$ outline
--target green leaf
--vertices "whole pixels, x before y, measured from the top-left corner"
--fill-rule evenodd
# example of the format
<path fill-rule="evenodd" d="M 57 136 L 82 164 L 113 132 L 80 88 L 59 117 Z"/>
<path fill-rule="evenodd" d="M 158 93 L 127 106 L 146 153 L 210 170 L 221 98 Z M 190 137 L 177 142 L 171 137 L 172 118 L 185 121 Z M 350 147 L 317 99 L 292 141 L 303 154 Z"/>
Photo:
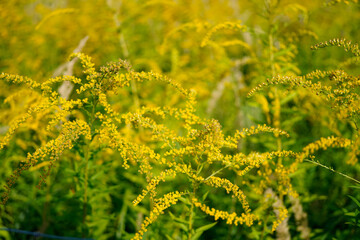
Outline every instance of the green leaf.
<path fill-rule="evenodd" d="M 217 224 L 217 222 L 216 222 L 209 224 L 201 227 L 195 230 L 197 231 L 194 232 L 203 232 L 211 228 Z"/>
<path fill-rule="evenodd" d="M 187 226 L 187 225 L 180 223 L 176 223 L 177 226 L 185 232 L 188 232 L 189 230 Z"/>
<path fill-rule="evenodd" d="M 170 212 L 169 213 L 169 214 L 171 218 L 172 219 L 177 222 L 185 224 L 189 224 L 187 223 L 189 222 L 184 219 L 176 217 Z"/>
<path fill-rule="evenodd" d="M 202 232 L 198 232 L 196 233 L 192 236 L 191 240 L 197 240 L 202 234 Z"/>
<path fill-rule="evenodd" d="M 203 168 L 204 164 L 201 164 L 197 171 L 197 175 L 199 175 Z"/>
<path fill-rule="evenodd" d="M 192 236 L 191 240 L 196 240 L 201 236 L 203 232 L 211 228 L 217 224 L 217 222 L 213 222 L 215 223 L 208 224 L 201 227 L 195 230 L 195 234 Z"/>
<path fill-rule="evenodd" d="M 92 181 L 95 180 L 101 176 L 105 174 L 104 173 L 103 171 L 98 171 L 98 172 L 91 176 L 90 180 Z"/>
<path fill-rule="evenodd" d="M 165 236 L 167 240 L 173 240 L 172 236 L 171 238 L 167 233 Z"/>
<path fill-rule="evenodd" d="M 207 197 L 209 193 L 209 191 L 207 191 L 202 197 L 202 201 L 206 201 L 205 200 Z"/>
<path fill-rule="evenodd" d="M 350 188 L 359 189 L 360 189 L 360 186 L 349 186 Z"/>
<path fill-rule="evenodd" d="M 347 196 L 350 197 L 356 204 L 360 209 L 360 202 L 356 199 L 353 197 L 349 195 Z"/>
<path fill-rule="evenodd" d="M 346 216 L 355 217 L 355 213 L 354 212 L 350 212 L 345 214 Z"/>
<path fill-rule="evenodd" d="M 122 235 L 125 231 L 125 223 L 128 207 L 127 203 L 128 202 L 124 201 L 120 212 L 119 214 L 117 226 L 116 237 L 120 239 L 121 239 Z M 123 199 L 128 199 L 130 195 L 130 191 L 126 189 Z"/>
<path fill-rule="evenodd" d="M 191 205 L 191 201 L 190 203 L 189 199 L 181 197 L 180 196 L 179 200 L 184 203 L 188 205 Z"/>

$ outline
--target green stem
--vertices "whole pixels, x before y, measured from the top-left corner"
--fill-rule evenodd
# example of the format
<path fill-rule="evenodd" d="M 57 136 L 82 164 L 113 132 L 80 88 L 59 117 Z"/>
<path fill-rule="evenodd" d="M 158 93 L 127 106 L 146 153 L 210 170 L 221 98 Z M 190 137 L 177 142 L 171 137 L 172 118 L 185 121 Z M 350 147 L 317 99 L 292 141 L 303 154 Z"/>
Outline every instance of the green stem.
<path fill-rule="evenodd" d="M 79 179 L 78 177 L 74 177 L 74 192 L 77 192 L 78 190 L 79 183 Z M 70 158 L 70 162 L 73 170 L 75 173 L 77 170 L 75 164 L 75 162 L 73 158 Z"/>
<path fill-rule="evenodd" d="M 90 157 L 90 146 L 92 139 L 91 140 L 87 140 L 85 141 L 84 154 L 85 165 L 84 170 L 84 192 L 83 211 L 83 229 L 82 234 L 83 238 L 86 237 L 86 231 L 85 233 L 86 225 L 87 210 L 88 194 L 88 176 L 89 178 L 88 169 L 88 165 Z M 97 102 L 97 101 L 94 96 L 93 101 L 93 105 L 91 114 L 89 120 L 89 121 L 90 132 L 92 136 L 93 129 L 93 125 L 95 118 L 95 113 Z"/>
<path fill-rule="evenodd" d="M 188 240 L 191 240 L 192 236 L 193 224 L 192 225 L 193 221 L 193 217 L 194 207 L 194 202 L 193 204 L 192 199 L 190 199 L 191 205 L 189 220 L 188 225 L 189 226 L 188 233 Z M 191 198 L 194 198 L 195 196 L 196 190 L 196 186 L 194 185 L 193 189 L 193 193 L 191 194 Z M 194 182 L 193 184 L 195 184 Z"/>
<path fill-rule="evenodd" d="M 191 240 L 192 234 L 192 220 L 194 205 L 191 201 L 191 206 L 189 220 L 189 229 L 188 236 L 188 240 Z"/>
<path fill-rule="evenodd" d="M 229 164 L 227 165 L 224 167 L 223 167 L 220 169 L 214 172 L 209 176 L 205 179 L 203 180 L 206 181 L 220 172 L 225 169 L 231 166 L 231 164 Z"/>
<path fill-rule="evenodd" d="M 349 176 L 343 173 L 337 171 L 332 168 L 315 161 L 307 159 L 304 159 L 304 161 L 309 162 L 316 165 L 320 166 L 333 172 L 338 174 L 351 180 L 356 182 L 356 183 L 360 184 L 360 181 Z"/>
<path fill-rule="evenodd" d="M 87 140 L 85 148 L 84 158 L 85 158 L 84 179 L 84 194 L 83 211 L 83 222 L 84 228 L 85 228 L 87 212 L 87 196 L 88 178 L 88 166 L 89 156 L 90 142 L 91 141 Z M 84 234 L 84 230 L 83 233 L 83 237 L 85 237 Z"/>
<path fill-rule="evenodd" d="M 271 72 L 272 78 L 275 74 L 274 57 L 273 50 L 273 36 L 271 31 L 273 30 L 270 30 L 269 37 L 269 58 L 270 62 Z"/>
<path fill-rule="evenodd" d="M 264 226 L 262 230 L 260 240 L 263 240 L 266 234 L 267 224 L 268 219 L 269 215 L 270 214 L 267 214 L 264 222 Z"/>
<path fill-rule="evenodd" d="M 274 54 L 273 47 L 274 43 L 273 36 L 271 28 L 270 27 L 269 35 L 269 57 L 271 72 L 271 77 L 274 77 L 276 73 L 275 69 L 274 60 Z M 277 88 L 275 88 L 274 91 L 274 96 L 275 100 L 274 101 L 277 106 L 275 106 L 274 119 L 274 127 L 279 128 L 280 128 L 280 117 L 281 107 L 279 101 L 279 96 Z M 277 150 L 280 151 L 282 150 L 282 144 L 281 137 L 279 136 L 277 136 Z M 279 158 L 279 164 L 282 164 L 282 158 Z M 272 25 L 272 22 L 270 18 L 269 21 L 270 26 Z"/>

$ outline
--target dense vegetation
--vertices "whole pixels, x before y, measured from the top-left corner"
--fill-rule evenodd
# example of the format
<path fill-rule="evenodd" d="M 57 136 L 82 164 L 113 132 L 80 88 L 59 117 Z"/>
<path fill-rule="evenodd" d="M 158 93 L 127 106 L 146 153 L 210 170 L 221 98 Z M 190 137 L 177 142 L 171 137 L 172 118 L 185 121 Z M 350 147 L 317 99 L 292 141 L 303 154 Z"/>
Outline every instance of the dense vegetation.
<path fill-rule="evenodd" d="M 0 143 L 1 175 L 0 239 L 31 239 L 28 235 L 9 231 L 14 229 L 60 236 L 99 239 L 318 239 L 360 239 L 360 95 L 359 46 L 360 6 L 357 0 L 304 0 L 300 1 L 274 0 L 160 0 L 156 1 L 86 0 L 51 1 L 43 0 L 0 1 L 0 109 Z"/>

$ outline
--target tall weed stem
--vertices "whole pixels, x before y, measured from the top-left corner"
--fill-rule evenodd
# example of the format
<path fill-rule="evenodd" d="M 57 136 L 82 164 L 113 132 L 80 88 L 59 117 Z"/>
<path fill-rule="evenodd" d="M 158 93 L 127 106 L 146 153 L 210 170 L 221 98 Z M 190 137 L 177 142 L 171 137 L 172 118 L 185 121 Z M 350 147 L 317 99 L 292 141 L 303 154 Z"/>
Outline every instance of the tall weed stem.
<path fill-rule="evenodd" d="M 92 140 L 93 139 L 89 140 L 85 140 L 84 155 L 85 164 L 84 171 L 84 192 L 83 213 L 83 231 L 82 233 L 83 237 L 86 237 L 86 220 L 87 214 L 88 194 L 88 166 L 91 153 L 90 147 Z M 95 113 L 97 102 L 97 100 L 95 96 L 93 96 L 92 109 L 89 119 L 89 124 L 91 132 L 92 135 L 93 133 L 93 125 L 95 118 Z"/>

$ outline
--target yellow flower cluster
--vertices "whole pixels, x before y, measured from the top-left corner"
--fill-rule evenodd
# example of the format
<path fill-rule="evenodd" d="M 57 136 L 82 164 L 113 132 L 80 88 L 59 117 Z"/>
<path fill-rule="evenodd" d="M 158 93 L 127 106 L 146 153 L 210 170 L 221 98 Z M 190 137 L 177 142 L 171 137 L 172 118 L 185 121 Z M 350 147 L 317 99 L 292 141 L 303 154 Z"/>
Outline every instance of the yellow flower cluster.
<path fill-rule="evenodd" d="M 72 121 L 73 122 L 68 121 L 64 123 L 63 128 L 60 135 L 55 139 L 50 141 L 44 146 L 38 149 L 32 154 L 28 153 L 27 157 L 26 162 L 21 163 L 19 168 L 15 170 L 8 180 L 5 186 L 6 190 L 2 196 L 2 203 L 4 204 L 7 202 L 11 188 L 16 182 L 19 177 L 23 171 L 27 170 L 31 167 L 33 167 L 41 160 L 45 160 L 45 158 L 48 158 L 50 162 L 47 169 L 41 177 L 41 179 L 37 187 L 40 188 L 42 184 L 46 182 L 46 179 L 49 175 L 55 161 L 59 160 L 64 151 L 73 147 L 73 143 L 82 135 L 87 139 L 90 140 L 91 138 L 90 130 L 88 124 L 85 122 L 80 120 Z"/>
<path fill-rule="evenodd" d="M 88 74 L 86 75 L 91 76 L 95 75 L 95 65 L 93 62 L 91 57 L 83 53 L 74 53 L 70 55 L 69 60 L 71 60 L 77 57 L 78 58 L 79 58 L 81 63 L 84 70 L 83 69 L 84 74 Z"/>
<path fill-rule="evenodd" d="M 168 176 L 173 178 L 176 176 L 176 172 L 174 170 L 170 169 L 168 170 L 166 170 L 160 173 L 159 176 L 156 176 L 151 179 L 149 184 L 146 187 L 146 189 L 143 189 L 141 194 L 133 201 L 134 206 L 138 205 L 149 192 L 153 193 L 151 197 L 155 197 L 155 193 L 154 192 L 156 188 L 156 187 L 161 181 L 164 182 L 166 177 L 168 177 Z"/>
<path fill-rule="evenodd" d="M 131 159 L 139 164 L 140 173 L 145 174 L 148 182 L 147 186 L 133 203 L 136 205 L 149 193 L 155 196 L 154 192 L 156 188 L 161 181 L 166 181 L 166 176 L 174 177 L 180 173 L 184 174 L 198 183 L 203 183 L 215 188 L 223 188 L 229 193 L 231 193 L 242 203 L 245 213 L 242 217 L 236 218 L 235 223 L 245 222 L 245 216 L 254 216 L 250 214 L 250 208 L 245 195 L 238 186 L 226 179 L 213 176 L 205 178 L 197 174 L 191 163 L 185 163 L 188 155 L 199 165 L 202 164 L 210 169 L 214 162 L 222 162 L 225 166 L 229 165 L 233 168 L 239 169 L 240 166 L 253 167 L 260 167 L 261 163 L 274 157 L 294 157 L 295 153 L 288 151 L 273 152 L 261 154 L 253 153 L 248 156 L 241 153 L 233 155 L 224 155 L 221 150 L 224 146 L 236 149 L 238 139 L 262 132 L 271 132 L 277 135 L 288 135 L 287 133 L 278 129 L 262 125 L 238 132 L 232 137 L 225 138 L 221 130 L 220 124 L 214 120 L 204 121 L 197 117 L 193 112 L 194 100 L 188 100 L 189 102 L 186 109 L 164 108 L 143 108 L 133 113 L 128 113 L 120 115 L 116 115 L 107 102 L 105 96 L 99 98 L 102 106 L 108 106 L 104 108 L 108 115 L 99 114 L 97 115 L 102 122 L 103 126 L 100 132 L 100 141 L 104 143 L 108 143 L 110 148 L 117 149 L 125 162 Z M 169 148 L 161 156 L 145 146 L 131 143 L 119 134 L 115 123 L 121 122 L 130 123 L 136 123 L 136 125 L 152 130 L 153 139 L 159 140 L 164 143 L 163 149 Z M 188 122 L 184 127 L 188 130 L 187 136 L 178 136 L 163 125 L 157 123 L 152 119 L 143 115 L 148 112 L 152 112 L 163 118 L 170 115 Z M 151 163 L 165 165 L 169 168 L 166 172 L 162 172 L 157 176 L 153 176 Z M 180 144 L 180 148 L 175 147 L 177 142 Z M 202 130 L 194 126 L 203 126 Z M 231 214 L 229 219 L 233 218 L 234 214 Z"/>
<path fill-rule="evenodd" d="M 32 117 L 32 114 L 41 112 L 49 108 L 50 104 L 50 103 L 45 101 L 45 102 L 37 106 L 31 108 L 24 114 L 19 116 L 10 123 L 10 125 L 9 129 L 3 138 L 1 139 L 0 144 L 0 150 L 4 148 L 9 142 L 17 129 L 29 119 Z"/>
<path fill-rule="evenodd" d="M 32 95 L 36 98 L 40 98 L 42 96 L 36 92 L 30 89 L 26 88 L 25 89 L 21 89 L 16 92 L 15 92 L 11 94 L 5 98 L 4 103 L 8 103 L 11 104 L 11 102 L 15 102 L 16 100 L 22 96 L 27 96 Z"/>
<path fill-rule="evenodd" d="M 346 0 L 331 0 L 325 3 L 324 4 L 324 5 L 329 6 L 334 5 L 339 3 L 343 3 L 348 4 L 351 2 L 354 3 L 358 3 L 358 0 L 350 0 L 352 1 Z"/>
<path fill-rule="evenodd" d="M 211 41 L 211 37 L 216 33 L 221 30 L 227 30 L 225 29 L 232 30 L 246 31 L 246 26 L 240 24 L 240 22 L 226 22 L 216 25 L 212 28 L 210 30 L 203 39 L 200 46 L 203 47 L 204 47 L 210 43 Z"/>
<path fill-rule="evenodd" d="M 155 153 L 152 149 L 147 146 L 134 143 L 131 142 L 120 134 L 117 130 L 116 126 L 112 122 L 108 121 L 102 121 L 102 129 L 98 130 L 99 136 L 99 140 L 103 143 L 108 145 L 112 149 L 118 150 L 123 161 L 123 168 L 129 168 L 128 162 L 129 160 L 134 161 L 139 163 L 139 173 L 145 174 L 149 177 L 151 177 L 151 170 L 152 168 L 149 163 L 150 159 L 160 159 L 160 155 Z"/>
<path fill-rule="evenodd" d="M 53 78 L 51 78 L 41 84 L 41 88 L 44 93 L 49 93 L 47 94 L 53 93 L 53 91 L 51 87 L 52 84 L 67 81 L 69 81 L 75 84 L 81 84 L 81 79 L 78 78 L 73 76 L 65 75 L 64 76 L 60 76 Z"/>
<path fill-rule="evenodd" d="M 279 136 L 284 135 L 289 138 L 289 134 L 286 132 L 280 129 L 270 127 L 264 124 L 265 125 L 258 125 L 257 127 L 251 126 L 253 127 L 243 129 L 240 133 L 240 131 L 236 131 L 235 135 L 235 139 L 237 140 L 241 138 L 245 138 L 245 137 L 260 133 L 265 132 L 273 133 L 275 136 Z"/>
<path fill-rule="evenodd" d="M 274 174 L 276 177 L 278 184 L 277 188 L 278 192 L 282 195 L 286 195 L 288 194 L 289 196 L 296 197 L 298 196 L 297 192 L 294 191 L 292 186 L 290 177 L 291 171 L 293 169 L 283 166 L 282 164 L 278 164 L 275 169 Z"/>
<path fill-rule="evenodd" d="M 161 198 L 159 199 L 155 199 L 155 203 L 152 211 L 150 213 L 148 218 L 147 216 L 141 225 L 141 228 L 135 235 L 132 239 L 133 240 L 141 240 L 143 235 L 147 230 L 147 227 L 157 219 L 159 215 L 163 214 L 163 211 L 168 208 L 172 205 L 176 204 L 178 200 L 184 193 L 176 191 L 177 192 L 171 192 L 165 195 Z"/>
<path fill-rule="evenodd" d="M 225 189 L 227 193 L 233 192 L 232 193 L 233 195 L 238 198 L 238 199 L 241 203 L 245 213 L 250 213 L 251 210 L 244 194 L 243 191 L 240 190 L 239 186 L 236 185 L 232 183 L 227 179 L 216 177 L 213 176 L 208 179 L 203 181 L 206 184 L 213 187 L 218 188 L 220 187 Z"/>
<path fill-rule="evenodd" d="M 91 57 L 82 53 L 74 53 L 70 55 L 69 60 L 71 60 L 75 58 L 79 58 L 83 68 L 83 73 L 87 75 L 86 78 L 87 83 L 82 83 L 82 84 L 79 89 L 75 91 L 79 94 L 86 91 L 87 90 L 91 89 L 94 91 L 98 90 L 98 87 L 97 78 L 99 74 L 95 71 L 95 65 L 92 61 Z"/>
<path fill-rule="evenodd" d="M 163 43 L 161 46 L 160 51 L 163 55 L 167 49 L 169 43 L 169 39 L 173 37 L 174 35 L 179 34 L 183 32 L 187 32 L 190 30 L 194 30 L 194 28 L 196 32 L 202 32 L 210 27 L 210 24 L 207 22 L 202 22 L 198 20 L 195 20 L 195 21 L 183 24 L 173 29 L 169 32 L 167 34 L 164 39 Z"/>
<path fill-rule="evenodd" d="M 296 160 L 297 162 L 301 162 L 307 157 L 314 153 L 316 151 L 320 149 L 326 150 L 326 149 L 330 147 L 337 148 L 344 148 L 348 147 L 352 145 L 352 141 L 348 139 L 344 138 L 331 136 L 332 137 L 325 138 L 321 138 L 321 139 L 309 144 L 305 147 L 303 149 L 301 154 L 299 154 Z"/>
<path fill-rule="evenodd" d="M 278 215 L 276 220 L 274 222 L 272 227 L 272 231 L 275 231 L 278 226 L 279 226 L 281 222 L 285 220 L 288 216 L 288 211 L 285 207 L 281 207 L 283 208 L 275 209 L 278 211 Z"/>
<path fill-rule="evenodd" d="M 298 195 L 293 189 L 291 182 L 290 176 L 289 175 L 291 172 L 289 168 L 284 166 L 283 165 L 278 163 L 279 164 L 263 164 L 264 168 L 264 169 L 260 170 L 259 169 L 257 173 L 261 178 L 260 182 L 257 187 L 253 184 L 251 184 L 257 194 L 263 194 L 265 190 L 271 187 L 275 186 L 276 189 L 279 194 L 283 195 L 287 195 L 295 197 L 299 196 Z M 274 166 L 274 169 L 271 167 Z"/>
<path fill-rule="evenodd" d="M 271 79 L 267 79 L 267 81 L 260 84 L 249 92 L 247 96 L 250 97 L 263 88 L 271 85 L 284 84 L 288 85 L 291 87 L 300 86 L 308 89 L 314 93 L 316 94 L 327 93 L 331 91 L 331 86 L 324 86 L 319 82 L 315 83 L 309 80 L 306 80 L 306 77 L 302 76 L 285 76 L 277 75 Z"/>
<path fill-rule="evenodd" d="M 59 109 L 51 116 L 50 120 L 46 129 L 49 131 L 50 131 L 51 127 L 52 127 L 61 122 L 61 121 L 65 122 L 66 121 L 66 117 L 68 117 L 73 109 L 76 108 L 82 108 L 83 105 L 87 103 L 88 99 L 87 98 L 74 100 L 70 99 L 71 100 L 66 100 L 60 97 L 59 102 L 60 103 L 58 107 Z"/>
<path fill-rule="evenodd" d="M 249 97 L 266 86 L 282 84 L 291 87 L 289 88 L 301 87 L 306 88 L 308 91 L 320 96 L 326 101 L 330 103 L 331 111 L 335 112 L 337 118 L 347 120 L 354 123 L 355 127 L 359 124 L 360 106 L 360 96 L 358 90 L 360 83 L 360 77 L 349 74 L 342 70 L 338 70 L 324 71 L 316 70 L 303 76 L 287 76 L 277 75 L 263 83 L 260 84 L 248 93 Z M 315 50 L 329 46 L 334 46 L 343 47 L 346 51 L 350 51 L 355 57 L 349 60 L 360 60 L 360 50 L 358 44 L 354 44 L 344 39 L 334 39 L 320 43 L 311 48 Z M 329 84 L 326 85 L 318 80 L 328 79 Z"/>
<path fill-rule="evenodd" d="M 358 156 L 360 153 L 359 147 L 360 145 L 360 136 L 358 135 L 353 142 L 352 146 L 351 147 L 351 152 L 349 154 L 349 160 L 348 158 L 347 163 L 351 165 L 355 165 L 358 161 Z"/>
<path fill-rule="evenodd" d="M 128 79 L 133 79 L 137 81 L 147 80 L 150 81 L 157 81 L 166 83 L 172 86 L 173 87 L 185 96 L 187 96 L 189 95 L 189 91 L 181 87 L 180 84 L 177 83 L 165 76 L 158 73 L 150 72 L 131 72 L 125 77 Z"/>
<path fill-rule="evenodd" d="M 144 175 L 147 185 L 132 203 L 137 206 L 148 194 L 154 201 L 154 207 L 143 223 L 139 232 L 135 235 L 134 239 L 140 239 L 148 227 L 166 209 L 177 202 L 182 193 L 174 192 L 165 195 L 161 198 L 155 198 L 160 183 L 184 174 L 196 187 L 204 184 L 214 188 L 222 188 L 241 203 L 244 211 L 241 216 L 228 212 L 211 209 L 196 200 L 196 193 L 191 197 L 194 205 L 217 220 L 224 219 L 229 224 L 244 224 L 251 226 L 256 218 L 251 212 L 250 206 L 242 189 L 227 179 L 216 175 L 230 170 L 242 177 L 252 169 L 257 168 L 259 174 L 263 179 L 257 188 L 263 190 L 276 181 L 277 190 L 282 194 L 294 195 L 289 175 L 295 167 L 290 169 L 279 162 L 272 161 L 275 158 L 297 158 L 298 154 L 291 151 L 278 151 L 261 153 L 255 152 L 247 154 L 237 152 L 238 140 L 263 132 L 273 133 L 277 137 L 290 135 L 284 131 L 265 125 L 242 129 L 231 136 L 225 136 L 218 121 L 200 118 L 196 113 L 196 93 L 185 89 L 167 77 L 157 73 L 134 71 L 128 62 L 120 60 L 115 63 L 110 63 L 96 71 L 90 57 L 80 53 L 70 56 L 79 58 L 84 69 L 85 81 L 75 77 L 66 76 L 49 79 L 42 85 L 37 85 L 30 80 L 14 76 L 5 76 L 10 82 L 26 82 L 37 87 L 44 99 L 41 104 L 30 109 L 28 113 L 11 124 L 8 134 L 3 138 L 0 146 L 4 147 L 19 125 L 29 119 L 32 115 L 45 109 L 51 111 L 46 131 L 61 132 L 58 136 L 27 156 L 27 161 L 15 171 L 8 181 L 2 202 L 7 202 L 10 189 L 23 171 L 38 165 L 38 161 L 49 161 L 38 186 L 44 183 L 54 164 L 67 149 L 71 149 L 80 136 L 84 137 L 88 149 L 96 144 L 118 151 L 122 165 L 125 169 L 136 166 L 140 174 Z M 186 100 L 184 108 L 147 106 L 137 109 L 132 112 L 119 113 L 108 100 L 109 95 L 117 92 L 119 88 L 129 86 L 132 82 L 159 81 L 174 87 Z M 52 89 L 54 84 L 62 81 L 69 81 L 79 85 L 77 89 L 78 99 L 63 99 Z M 244 29 L 237 22 L 215 26 L 208 34 L 206 41 L 210 41 L 213 34 L 222 29 Z M 171 117 L 175 121 L 180 122 L 178 130 L 172 130 L 165 122 Z M 87 117 L 82 116 L 76 121 L 69 121 L 77 112 L 85 112 Z M 89 152 L 84 150 L 84 159 L 88 160 Z M 57 124 L 57 129 L 51 129 Z"/>
<path fill-rule="evenodd" d="M 1 73 L 0 76 L 0 80 L 3 80 L 11 83 L 20 84 L 24 84 L 30 88 L 31 89 L 35 89 L 40 87 L 42 85 L 38 83 L 27 77 L 25 77 L 17 75 L 5 73 Z"/>
<path fill-rule="evenodd" d="M 255 167 L 259 168 L 262 164 L 269 160 L 273 159 L 275 157 L 283 158 L 284 157 L 291 157 L 295 158 L 298 154 L 292 151 L 288 151 L 284 150 L 283 151 L 279 151 L 262 153 L 255 152 L 248 154 L 250 155 L 245 155 L 241 153 L 234 155 L 231 160 L 231 156 L 227 156 L 228 158 L 226 163 L 224 164 L 229 165 L 236 170 L 236 172 L 239 176 L 243 176 L 244 175 L 248 172 Z M 246 166 L 244 169 L 240 170 L 241 166 Z"/>
<path fill-rule="evenodd" d="M 214 208 L 211 208 L 200 202 L 195 198 L 193 198 L 192 201 L 196 207 L 200 208 L 203 212 L 209 215 L 214 217 L 215 221 L 219 219 L 226 220 L 227 225 L 228 224 L 234 224 L 235 226 L 245 224 L 248 226 L 252 226 L 254 221 L 259 219 L 253 214 L 251 213 L 242 213 L 240 217 L 234 212 L 235 213 L 231 213 L 224 211 L 218 210 Z"/>
<path fill-rule="evenodd" d="M 354 44 L 350 41 L 348 41 L 345 39 L 331 39 L 333 40 L 326 41 L 318 44 L 311 47 L 311 49 L 316 50 L 320 48 L 324 48 L 330 46 L 335 46 L 342 47 L 346 50 L 344 51 L 349 51 L 353 53 L 356 56 L 360 56 L 360 50 L 358 44 Z"/>

